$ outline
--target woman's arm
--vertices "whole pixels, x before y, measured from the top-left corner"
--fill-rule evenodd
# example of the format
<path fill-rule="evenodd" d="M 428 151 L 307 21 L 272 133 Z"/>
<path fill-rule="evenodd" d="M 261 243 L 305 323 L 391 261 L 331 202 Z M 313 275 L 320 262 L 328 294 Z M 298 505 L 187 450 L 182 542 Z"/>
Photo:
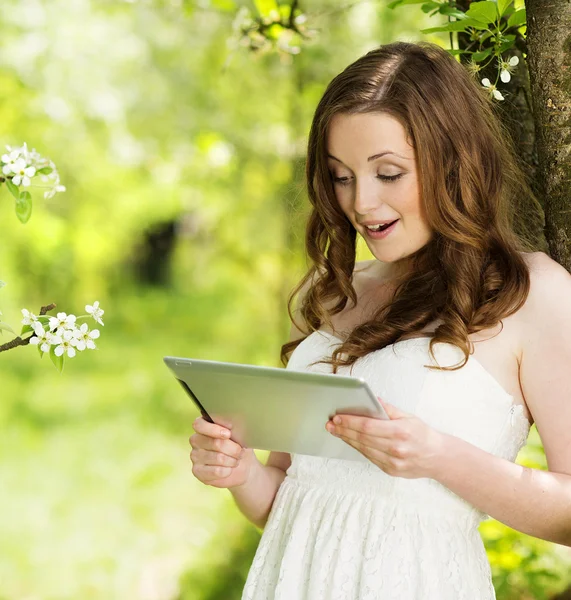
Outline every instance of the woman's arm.
<path fill-rule="evenodd" d="M 286 475 L 282 469 L 267 464 L 263 465 L 257 461 L 253 465 L 249 479 L 245 484 L 229 488 L 239 509 L 246 518 L 258 527 L 263 529 L 266 523 L 278 490 Z"/>
<path fill-rule="evenodd" d="M 571 547 L 571 275 L 560 265 L 543 253 L 537 252 L 531 274 L 532 284 L 526 311 L 520 370 L 520 380 L 523 394 L 535 422 L 544 447 L 549 471 L 527 468 L 492 455 L 460 439 L 450 436 L 445 437 L 445 451 L 437 466 L 434 478 L 458 495 L 492 517 L 521 532 L 556 543 Z"/>
<path fill-rule="evenodd" d="M 528 468 L 493 455 L 459 438 L 445 434 L 444 453 L 433 478 L 486 514 L 514 529 L 529 535 L 562 545 L 571 547 L 571 475 Z"/>

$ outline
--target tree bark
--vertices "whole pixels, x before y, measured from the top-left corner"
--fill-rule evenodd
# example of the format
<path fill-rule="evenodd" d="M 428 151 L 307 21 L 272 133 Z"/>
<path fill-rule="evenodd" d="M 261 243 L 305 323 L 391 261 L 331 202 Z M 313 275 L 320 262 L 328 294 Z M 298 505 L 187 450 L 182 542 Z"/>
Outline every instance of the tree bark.
<path fill-rule="evenodd" d="M 546 235 L 551 257 L 571 272 L 571 57 L 571 2 L 558 0 L 526 0 L 528 63 L 537 144 L 538 166 L 536 177 L 543 201 L 546 224 Z"/>

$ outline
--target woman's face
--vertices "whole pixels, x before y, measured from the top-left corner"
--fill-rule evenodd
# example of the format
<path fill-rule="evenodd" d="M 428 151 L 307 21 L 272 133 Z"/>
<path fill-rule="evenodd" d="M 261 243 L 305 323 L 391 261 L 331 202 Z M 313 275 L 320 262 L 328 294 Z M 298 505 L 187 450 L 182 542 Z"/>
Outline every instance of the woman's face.
<path fill-rule="evenodd" d="M 414 148 L 407 142 L 405 130 L 398 120 L 385 113 L 367 114 L 336 114 L 330 123 L 327 144 L 329 169 L 339 205 L 358 233 L 363 236 L 372 254 L 383 263 L 396 263 L 387 267 L 386 273 L 397 271 L 397 263 L 421 248 L 432 238 L 432 232 L 426 221 L 421 203 Z M 369 235 L 365 224 L 398 220 L 386 236 Z"/>

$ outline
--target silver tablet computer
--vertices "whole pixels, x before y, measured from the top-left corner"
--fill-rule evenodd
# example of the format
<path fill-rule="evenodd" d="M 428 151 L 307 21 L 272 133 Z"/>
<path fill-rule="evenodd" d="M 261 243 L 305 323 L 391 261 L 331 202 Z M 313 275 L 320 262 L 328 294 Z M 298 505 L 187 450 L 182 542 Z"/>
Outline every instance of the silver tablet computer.
<path fill-rule="evenodd" d="M 280 368 L 166 356 L 164 361 L 206 420 L 225 426 L 231 426 L 231 439 L 245 447 L 332 458 L 366 461 L 364 456 L 347 443 L 329 433 L 325 428 L 326 422 L 337 413 L 363 415 L 378 418 L 389 418 L 364 379 L 347 376 L 291 370 Z"/>

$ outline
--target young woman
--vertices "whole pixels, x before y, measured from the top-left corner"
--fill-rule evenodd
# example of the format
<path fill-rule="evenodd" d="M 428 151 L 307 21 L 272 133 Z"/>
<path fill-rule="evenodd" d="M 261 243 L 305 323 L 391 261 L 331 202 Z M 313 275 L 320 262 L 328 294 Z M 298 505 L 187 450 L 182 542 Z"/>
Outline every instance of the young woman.
<path fill-rule="evenodd" d="M 345 415 L 323 426 L 369 459 L 364 463 L 272 452 L 266 465 L 229 439 L 229 430 L 197 418 L 190 441 L 194 475 L 206 484 L 230 489 L 242 513 L 255 524 L 265 528 L 243 592 L 243 600 L 491 600 L 495 597 L 490 568 L 477 525 L 490 516 L 526 534 L 571 547 L 571 275 L 543 252 L 538 252 L 514 231 L 513 201 L 531 193 L 502 123 L 497 119 L 486 92 L 450 54 L 433 44 L 398 42 L 378 47 L 357 60 L 331 81 L 316 109 L 309 137 L 306 175 L 312 210 L 307 227 L 306 247 L 313 266 L 289 297 L 288 310 L 293 323 L 289 342 L 281 348 L 286 368 L 347 374 L 365 378 L 389 413 L 390 421 Z M 534 420 L 544 444 L 549 472 L 525 468 L 514 463 Z M 355 265 L 356 234 L 362 235 L 375 259 Z M 292 316 L 291 302 L 299 292 L 298 308 Z"/>

